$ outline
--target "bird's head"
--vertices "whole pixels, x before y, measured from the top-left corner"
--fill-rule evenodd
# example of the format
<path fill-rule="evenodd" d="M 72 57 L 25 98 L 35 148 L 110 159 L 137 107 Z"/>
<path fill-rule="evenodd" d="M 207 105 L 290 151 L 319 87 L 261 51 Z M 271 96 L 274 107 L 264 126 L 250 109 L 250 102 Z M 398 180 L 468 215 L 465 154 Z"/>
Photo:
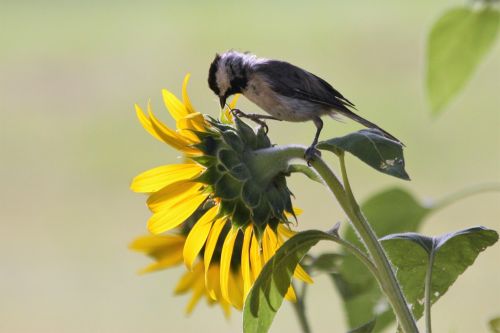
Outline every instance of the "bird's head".
<path fill-rule="evenodd" d="M 227 98 L 232 95 L 238 93 L 242 93 L 246 87 L 248 82 L 248 74 L 249 68 L 255 61 L 256 57 L 249 54 L 233 51 L 229 51 L 222 54 L 217 54 L 210 66 L 208 78 L 208 83 L 210 88 L 219 98 L 221 107 L 224 107 Z"/>

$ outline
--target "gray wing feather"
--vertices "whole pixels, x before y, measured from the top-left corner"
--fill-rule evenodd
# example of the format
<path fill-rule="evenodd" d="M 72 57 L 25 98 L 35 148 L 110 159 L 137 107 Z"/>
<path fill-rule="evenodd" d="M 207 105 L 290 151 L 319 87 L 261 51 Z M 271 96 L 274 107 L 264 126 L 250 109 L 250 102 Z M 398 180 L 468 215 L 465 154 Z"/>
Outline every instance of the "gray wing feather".
<path fill-rule="evenodd" d="M 274 91 L 282 95 L 289 97 L 308 101 L 330 109 L 334 109 L 341 114 L 358 122 L 369 128 L 374 128 L 378 129 L 391 139 L 400 142 L 396 137 L 381 128 L 377 125 L 352 112 L 349 108 L 355 109 L 354 104 L 346 98 L 326 81 L 315 75 L 291 64 L 286 62 L 274 60 L 269 60 L 257 66 L 256 71 L 262 75 L 267 76 L 267 80 Z"/>
<path fill-rule="evenodd" d="M 327 82 L 313 74 L 289 63 L 275 60 L 270 60 L 257 66 L 257 71 L 261 74 L 266 75 L 273 90 L 282 95 L 289 97 L 305 100 L 338 110 L 347 113 L 352 112 L 347 108 L 355 105 L 347 99 Z"/>

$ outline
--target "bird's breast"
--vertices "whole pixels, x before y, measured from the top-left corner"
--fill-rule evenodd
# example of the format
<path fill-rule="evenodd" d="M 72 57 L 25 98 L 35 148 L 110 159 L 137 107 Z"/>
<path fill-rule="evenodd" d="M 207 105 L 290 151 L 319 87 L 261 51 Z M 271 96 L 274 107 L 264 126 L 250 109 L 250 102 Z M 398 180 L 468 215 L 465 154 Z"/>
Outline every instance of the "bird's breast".
<path fill-rule="evenodd" d="M 249 81 L 243 95 L 266 112 L 275 117 L 281 120 L 296 122 L 306 121 L 318 116 L 321 112 L 318 106 L 308 101 L 301 100 L 288 97 L 278 94 L 274 91 L 272 89 L 268 83 L 261 79 L 254 79 Z"/>

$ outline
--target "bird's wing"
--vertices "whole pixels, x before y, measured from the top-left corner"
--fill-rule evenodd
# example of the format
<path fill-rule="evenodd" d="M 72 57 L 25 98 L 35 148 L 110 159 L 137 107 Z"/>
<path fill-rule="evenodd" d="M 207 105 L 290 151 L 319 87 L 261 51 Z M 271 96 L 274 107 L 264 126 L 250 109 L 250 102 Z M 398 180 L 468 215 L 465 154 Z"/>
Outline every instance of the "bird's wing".
<path fill-rule="evenodd" d="M 289 97 L 308 101 L 330 107 L 347 113 L 351 112 L 348 107 L 354 108 L 354 104 L 347 99 L 327 82 L 313 74 L 289 63 L 275 60 L 270 60 L 260 64 L 256 71 L 268 77 L 268 81 L 271 85 L 273 90 L 282 95 Z"/>
<path fill-rule="evenodd" d="M 304 100 L 331 108 L 337 110 L 341 114 L 356 121 L 369 128 L 375 128 L 383 132 L 385 136 L 398 142 L 401 142 L 395 137 L 375 124 L 363 118 L 350 110 L 349 108 L 355 109 L 354 104 L 351 102 L 324 80 L 313 74 L 286 62 L 271 60 L 258 65 L 257 70 L 261 75 L 267 76 L 267 81 L 275 92 L 288 97 Z"/>

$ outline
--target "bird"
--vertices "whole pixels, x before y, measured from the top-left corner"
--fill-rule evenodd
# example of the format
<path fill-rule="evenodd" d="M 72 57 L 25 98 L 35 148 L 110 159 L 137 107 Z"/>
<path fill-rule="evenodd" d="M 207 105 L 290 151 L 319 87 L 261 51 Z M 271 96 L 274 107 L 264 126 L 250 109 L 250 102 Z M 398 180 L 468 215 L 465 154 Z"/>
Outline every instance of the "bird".
<path fill-rule="evenodd" d="M 262 58 L 248 52 L 240 52 L 231 50 L 218 55 L 217 53 L 209 68 L 208 79 L 209 88 L 219 97 L 221 108 L 225 107 L 227 98 L 235 94 L 241 94 L 270 115 L 246 114 L 239 110 L 234 109 L 236 116 L 245 116 L 268 128 L 262 119 L 270 119 L 293 122 L 299 122 L 312 121 L 316 127 L 316 131 L 312 144 L 306 149 L 304 158 L 309 162 L 313 160 L 316 154 L 321 155 L 316 148 L 323 125 L 322 116 L 328 115 L 335 119 L 340 115 L 351 119 L 366 127 L 379 130 L 383 136 L 402 144 L 400 140 L 373 123 L 353 112 L 355 105 L 323 79 L 308 71 L 285 61 Z"/>

